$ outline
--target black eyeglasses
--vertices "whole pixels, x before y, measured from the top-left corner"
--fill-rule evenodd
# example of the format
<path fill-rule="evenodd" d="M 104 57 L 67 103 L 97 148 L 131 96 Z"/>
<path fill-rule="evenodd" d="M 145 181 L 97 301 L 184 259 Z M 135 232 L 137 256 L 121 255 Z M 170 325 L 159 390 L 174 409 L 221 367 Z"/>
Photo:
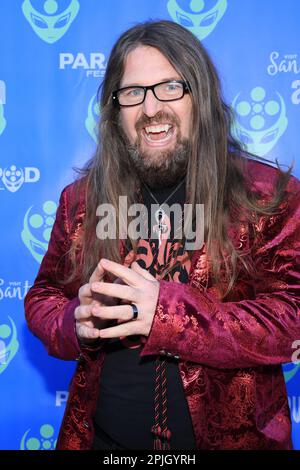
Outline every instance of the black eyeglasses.
<path fill-rule="evenodd" d="M 190 88 L 189 83 L 183 80 L 173 80 L 161 82 L 150 86 L 131 86 L 118 89 L 113 92 L 112 95 L 113 102 L 117 105 L 125 107 L 135 106 L 143 103 L 145 99 L 147 91 L 151 90 L 156 98 L 160 101 L 173 101 L 181 99 L 184 95 L 186 93 L 190 92 Z"/>

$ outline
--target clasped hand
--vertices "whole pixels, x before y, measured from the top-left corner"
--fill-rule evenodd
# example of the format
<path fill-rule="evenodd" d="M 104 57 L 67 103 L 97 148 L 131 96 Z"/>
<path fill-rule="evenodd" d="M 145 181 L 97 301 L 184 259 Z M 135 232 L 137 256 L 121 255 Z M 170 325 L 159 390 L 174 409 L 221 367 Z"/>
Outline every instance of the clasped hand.
<path fill-rule="evenodd" d="M 79 339 L 88 343 L 93 341 L 97 338 L 111 338 L 135 335 L 149 336 L 159 294 L 159 282 L 146 270 L 140 267 L 137 262 L 133 262 L 130 268 L 106 259 L 101 259 L 91 277 L 88 284 L 83 285 L 79 290 L 80 305 L 75 310 L 76 332 Z M 106 271 L 118 277 L 117 282 L 111 283 L 101 281 Z M 135 304 L 138 309 L 138 318 L 132 321 L 133 311 L 131 303 Z M 117 326 L 108 327 L 111 320 L 117 320 Z M 109 301 L 103 302 L 104 297 Z"/>

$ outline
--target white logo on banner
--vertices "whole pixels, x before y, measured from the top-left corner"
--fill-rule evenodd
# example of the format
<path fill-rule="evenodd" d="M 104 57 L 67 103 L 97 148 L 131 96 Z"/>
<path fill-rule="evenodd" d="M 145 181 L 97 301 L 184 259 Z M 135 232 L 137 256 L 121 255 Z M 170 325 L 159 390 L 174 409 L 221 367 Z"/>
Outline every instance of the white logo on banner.
<path fill-rule="evenodd" d="M 74 55 L 73 53 L 67 52 L 61 52 L 59 55 L 59 69 L 64 70 L 69 69 L 76 70 L 80 69 L 85 71 L 87 77 L 93 77 L 98 78 L 104 76 L 106 67 L 106 63 L 105 54 L 98 52 L 92 52 L 87 57 L 84 53 L 80 52 Z"/>
<path fill-rule="evenodd" d="M 0 190 L 8 189 L 11 192 L 15 192 L 20 189 L 23 183 L 36 183 L 40 178 L 40 172 L 38 168 L 34 167 L 18 167 L 14 164 L 10 166 L 5 168 L 4 169 L 0 168 Z M 1 182 L 3 183 L 3 187 L 1 187 Z"/>
<path fill-rule="evenodd" d="M 300 62 L 297 54 L 285 54 L 281 56 L 278 51 L 271 51 L 269 59 L 270 59 L 270 63 L 267 68 L 268 75 L 274 76 L 280 73 L 299 75 L 300 73 Z M 298 105 L 300 104 L 300 79 L 296 79 L 291 83 L 291 87 L 293 91 L 291 96 L 291 100 L 293 104 Z"/>
<path fill-rule="evenodd" d="M 29 290 L 31 286 L 28 280 L 24 281 L 23 283 L 20 281 L 4 281 L 6 280 L 0 278 L 0 301 L 4 299 L 11 299 L 24 300 L 25 297 Z"/>
<path fill-rule="evenodd" d="M 68 399 L 68 391 L 56 391 L 55 406 L 58 407 L 62 406 L 66 404 Z"/>

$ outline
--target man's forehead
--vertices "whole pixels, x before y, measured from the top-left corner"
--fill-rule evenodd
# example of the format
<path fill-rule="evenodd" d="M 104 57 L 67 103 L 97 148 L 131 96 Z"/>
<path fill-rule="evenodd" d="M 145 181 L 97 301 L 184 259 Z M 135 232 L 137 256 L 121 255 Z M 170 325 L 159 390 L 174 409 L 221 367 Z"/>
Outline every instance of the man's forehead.
<path fill-rule="evenodd" d="M 127 54 L 124 66 L 124 73 L 121 82 L 122 86 L 125 86 L 133 84 L 149 85 L 163 81 L 177 79 L 181 78 L 176 70 L 169 61 L 158 49 L 148 46 L 139 46 Z"/>

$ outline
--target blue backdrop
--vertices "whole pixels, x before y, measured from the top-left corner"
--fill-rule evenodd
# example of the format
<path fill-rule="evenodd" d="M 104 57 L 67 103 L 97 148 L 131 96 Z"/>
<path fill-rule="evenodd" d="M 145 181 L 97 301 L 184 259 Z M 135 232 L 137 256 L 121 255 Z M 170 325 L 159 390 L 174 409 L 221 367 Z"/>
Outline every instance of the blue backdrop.
<path fill-rule="evenodd" d="M 148 19 L 168 19 L 179 23 L 192 31 L 206 46 L 218 68 L 226 99 L 235 108 L 237 117 L 235 131 L 247 144 L 250 150 L 289 165 L 295 159 L 294 174 L 300 176 L 299 140 L 300 94 L 300 45 L 299 36 L 300 2 L 295 0 L 155 0 L 0 0 L 0 208 L 1 232 L 0 257 L 0 449 L 50 449 L 54 448 L 66 401 L 68 385 L 75 366 L 48 356 L 42 344 L 28 331 L 24 319 L 23 299 L 34 279 L 48 243 L 60 192 L 74 177 L 73 167 L 82 165 L 92 154 L 95 148 L 95 124 L 99 116 L 95 95 L 104 73 L 111 47 L 121 32 L 138 22 Z M 300 449 L 300 363 L 284 366 L 293 423 L 294 447 Z"/>

